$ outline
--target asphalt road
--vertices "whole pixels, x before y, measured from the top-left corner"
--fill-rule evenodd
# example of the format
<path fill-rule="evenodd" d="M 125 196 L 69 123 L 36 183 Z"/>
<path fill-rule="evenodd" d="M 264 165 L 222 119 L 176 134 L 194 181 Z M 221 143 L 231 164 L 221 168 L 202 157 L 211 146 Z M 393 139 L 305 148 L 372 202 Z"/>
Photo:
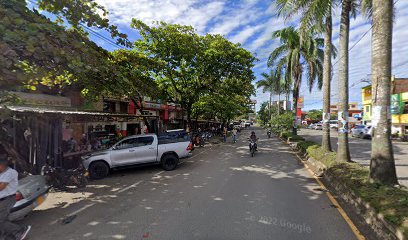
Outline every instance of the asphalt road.
<path fill-rule="evenodd" d="M 259 138 L 259 150 L 252 159 L 249 154 L 246 139 L 247 132 L 242 132 L 236 144 L 229 143 L 209 146 L 196 150 L 193 157 L 182 164 L 175 171 L 163 172 L 159 167 L 147 167 L 120 171 L 103 180 L 93 181 L 83 192 L 53 193 L 45 203 L 22 223 L 33 225 L 30 239 L 161 239 L 187 240 L 194 239 L 229 239 L 233 240 L 246 239 L 323 239 L 356 239 L 351 229 L 310 174 L 294 156 L 289 147 L 275 138 L 267 139 L 265 133 L 257 130 Z M 63 220 L 70 222 L 64 224 Z"/>
<path fill-rule="evenodd" d="M 408 187 L 408 142 L 393 141 L 394 156 L 399 183 Z M 371 139 L 362 139 L 349 136 L 349 144 L 351 159 L 356 162 L 368 167 L 370 163 L 371 149 Z M 298 134 L 308 140 L 321 144 L 322 132 L 323 131 L 319 130 L 301 129 Z M 333 151 L 337 151 L 337 132 L 332 130 L 331 133 L 331 142 Z"/>

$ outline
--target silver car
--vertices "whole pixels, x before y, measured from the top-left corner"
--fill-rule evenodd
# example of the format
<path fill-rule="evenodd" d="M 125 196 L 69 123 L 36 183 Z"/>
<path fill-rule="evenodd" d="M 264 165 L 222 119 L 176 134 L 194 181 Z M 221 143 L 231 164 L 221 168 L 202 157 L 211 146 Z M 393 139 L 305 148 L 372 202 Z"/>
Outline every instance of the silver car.
<path fill-rule="evenodd" d="M 111 148 L 86 155 L 82 157 L 82 162 L 85 168 L 89 171 L 91 178 L 98 179 L 106 177 L 109 173 L 111 169 L 121 168 L 129 166 L 152 164 L 159 164 L 167 171 L 175 170 L 180 160 L 191 156 L 192 144 L 187 133 L 183 132 L 179 132 L 167 133 L 158 137 L 157 135 L 153 134 L 129 136 L 114 144 Z"/>
<path fill-rule="evenodd" d="M 351 136 L 353 137 L 364 138 L 368 138 L 368 136 L 371 126 L 363 125 L 357 125 L 351 129 Z"/>
<path fill-rule="evenodd" d="M 32 210 L 44 202 L 48 195 L 49 187 L 46 183 L 45 177 L 41 175 L 30 175 L 19 180 L 19 184 L 18 189 L 16 196 L 17 201 L 11 210 L 11 214 L 9 215 L 9 219 L 13 221 L 15 220 L 19 220 L 23 218 L 29 214 Z"/>

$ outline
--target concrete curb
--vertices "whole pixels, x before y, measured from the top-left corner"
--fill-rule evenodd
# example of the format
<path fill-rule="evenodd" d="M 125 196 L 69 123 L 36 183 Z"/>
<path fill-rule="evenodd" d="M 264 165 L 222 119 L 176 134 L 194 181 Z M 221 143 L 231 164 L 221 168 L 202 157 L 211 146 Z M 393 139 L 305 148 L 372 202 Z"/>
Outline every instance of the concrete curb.
<path fill-rule="evenodd" d="M 371 206 L 359 197 L 354 194 L 347 186 L 337 180 L 336 178 L 323 163 L 307 155 L 306 152 L 298 147 L 298 142 L 294 142 L 286 141 L 275 134 L 281 141 L 287 143 L 295 153 L 313 172 L 317 177 L 322 177 L 332 190 L 334 190 L 337 196 L 344 200 L 356 213 L 363 217 L 365 221 L 375 233 L 379 239 L 390 240 L 407 240 L 400 228 L 396 228 L 385 220 L 383 214 L 377 214 Z"/>

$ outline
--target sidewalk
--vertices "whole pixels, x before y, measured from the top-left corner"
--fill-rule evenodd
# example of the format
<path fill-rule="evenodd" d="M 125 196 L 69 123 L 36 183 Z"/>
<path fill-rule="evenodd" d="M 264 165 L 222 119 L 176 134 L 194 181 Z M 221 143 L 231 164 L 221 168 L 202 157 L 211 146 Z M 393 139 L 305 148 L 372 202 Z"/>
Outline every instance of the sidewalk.
<path fill-rule="evenodd" d="M 399 183 L 408 187 L 408 142 L 398 142 L 393 142 L 395 163 L 396 165 L 397 174 L 399 181 Z M 349 135 L 349 143 L 351 158 L 352 160 L 361 164 L 368 167 L 370 163 L 371 145 L 371 140 L 367 139 L 354 138 Z M 303 137 L 307 140 L 315 142 L 321 144 L 322 130 L 299 129 L 301 130 L 297 133 Z M 337 150 L 337 131 L 331 131 L 331 142 L 333 151 Z"/>

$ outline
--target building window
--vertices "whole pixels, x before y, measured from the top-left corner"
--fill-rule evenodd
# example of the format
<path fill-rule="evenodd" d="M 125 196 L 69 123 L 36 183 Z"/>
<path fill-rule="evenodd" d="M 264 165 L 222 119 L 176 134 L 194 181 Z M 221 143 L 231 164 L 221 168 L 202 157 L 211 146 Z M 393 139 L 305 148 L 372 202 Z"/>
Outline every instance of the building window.
<path fill-rule="evenodd" d="M 365 106 L 365 112 L 368 113 L 370 112 L 370 106 Z"/>

